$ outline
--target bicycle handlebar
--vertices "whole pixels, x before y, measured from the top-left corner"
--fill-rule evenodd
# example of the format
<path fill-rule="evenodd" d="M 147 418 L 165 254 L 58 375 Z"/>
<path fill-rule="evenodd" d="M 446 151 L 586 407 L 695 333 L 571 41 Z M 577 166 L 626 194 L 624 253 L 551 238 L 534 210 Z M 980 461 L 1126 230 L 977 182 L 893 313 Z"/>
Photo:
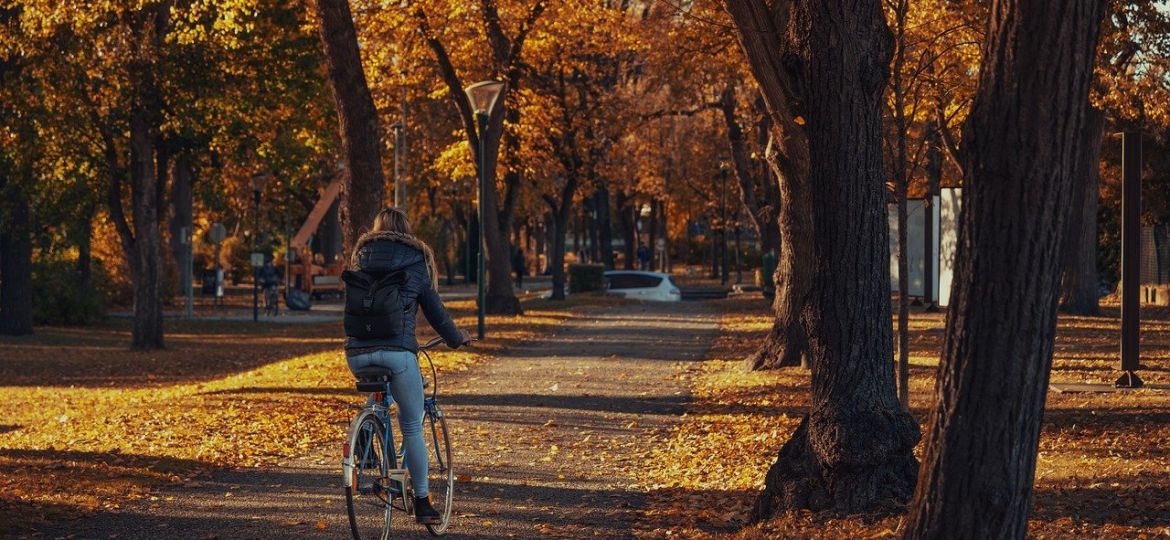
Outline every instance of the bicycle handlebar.
<path fill-rule="evenodd" d="M 432 349 L 446 342 L 442 337 L 435 337 L 423 345 L 422 344 L 419 348 L 420 351 L 427 351 Z M 480 340 L 472 338 L 465 342 L 464 344 L 472 343 Z"/>
<path fill-rule="evenodd" d="M 419 347 L 420 350 L 423 351 L 431 349 L 446 342 L 442 337 L 435 337 L 429 341 L 425 344 Z"/>

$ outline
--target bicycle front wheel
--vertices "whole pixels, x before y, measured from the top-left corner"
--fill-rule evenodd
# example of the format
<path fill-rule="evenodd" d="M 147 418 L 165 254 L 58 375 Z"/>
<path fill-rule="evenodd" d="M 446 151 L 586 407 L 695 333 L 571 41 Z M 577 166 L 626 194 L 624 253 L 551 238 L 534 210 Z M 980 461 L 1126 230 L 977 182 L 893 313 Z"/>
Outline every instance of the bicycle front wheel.
<path fill-rule="evenodd" d="M 351 530 L 354 540 L 388 540 L 392 508 L 392 497 L 389 484 L 388 471 L 393 465 L 386 455 L 385 427 L 374 412 L 367 411 L 358 416 L 351 425 L 343 466 L 346 474 L 345 491 Z"/>
<path fill-rule="evenodd" d="M 451 449 L 445 418 L 437 411 L 427 413 L 424 422 L 424 436 L 427 440 L 429 465 L 427 470 L 431 503 L 441 516 L 441 523 L 427 526 L 428 531 L 435 536 L 443 536 L 449 525 L 452 512 L 453 488 L 455 476 L 452 466 Z"/>

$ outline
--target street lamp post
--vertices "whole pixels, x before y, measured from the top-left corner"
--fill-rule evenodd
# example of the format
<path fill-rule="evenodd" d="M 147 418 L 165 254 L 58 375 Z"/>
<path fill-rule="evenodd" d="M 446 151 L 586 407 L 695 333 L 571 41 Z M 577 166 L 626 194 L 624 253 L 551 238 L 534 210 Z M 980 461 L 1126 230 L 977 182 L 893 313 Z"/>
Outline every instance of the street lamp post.
<path fill-rule="evenodd" d="M 254 228 L 251 240 L 252 248 L 253 286 L 253 321 L 258 323 L 259 273 L 258 267 L 255 263 L 255 256 L 257 252 L 259 232 L 260 228 L 260 199 L 262 190 L 268 179 L 267 173 L 256 173 L 251 178 L 251 186 L 253 194 L 253 198 L 255 214 L 254 219 Z"/>
<path fill-rule="evenodd" d="M 394 134 L 395 145 L 394 154 L 394 180 L 395 184 L 394 199 L 394 205 L 405 212 L 406 208 L 406 193 L 404 183 L 402 177 L 402 167 L 401 163 L 404 151 L 403 146 L 403 134 L 404 124 L 401 122 L 395 122 L 391 127 Z"/>
<path fill-rule="evenodd" d="M 721 285 L 726 286 L 729 280 L 729 259 L 727 229 L 727 206 L 726 201 L 728 170 L 726 160 L 721 160 L 720 165 L 720 178 L 721 182 L 720 195 L 721 218 L 720 235 L 722 261 L 721 262 Z"/>
<path fill-rule="evenodd" d="M 477 338 L 483 340 L 485 335 L 485 252 L 484 229 L 487 225 L 484 214 L 484 206 L 487 178 L 486 137 L 492 112 L 505 87 L 505 82 L 487 80 L 473 84 L 464 89 L 471 107 L 475 112 L 478 131 L 478 150 L 477 155 L 479 163 L 478 170 L 478 217 L 479 225 L 478 244 L 479 248 L 477 274 Z"/>

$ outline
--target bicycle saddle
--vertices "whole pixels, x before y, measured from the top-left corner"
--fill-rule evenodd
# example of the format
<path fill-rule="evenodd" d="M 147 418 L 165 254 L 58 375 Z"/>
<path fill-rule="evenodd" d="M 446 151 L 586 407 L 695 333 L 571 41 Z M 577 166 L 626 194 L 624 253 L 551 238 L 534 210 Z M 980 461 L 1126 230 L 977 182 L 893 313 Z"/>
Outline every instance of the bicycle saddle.
<path fill-rule="evenodd" d="M 356 390 L 360 392 L 379 392 L 385 390 L 385 385 L 390 379 L 392 375 L 390 370 L 384 367 L 378 366 L 369 366 L 357 369 L 354 373 L 356 380 Z"/>

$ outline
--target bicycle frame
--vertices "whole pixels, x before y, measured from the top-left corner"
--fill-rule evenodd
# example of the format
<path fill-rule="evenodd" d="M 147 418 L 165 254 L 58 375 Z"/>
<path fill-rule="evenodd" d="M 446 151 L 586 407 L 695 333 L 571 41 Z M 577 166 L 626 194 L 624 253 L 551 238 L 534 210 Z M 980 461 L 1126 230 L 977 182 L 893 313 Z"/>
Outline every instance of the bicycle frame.
<path fill-rule="evenodd" d="M 352 493 L 375 497 L 380 500 L 385 512 L 386 528 L 393 510 L 413 513 L 413 494 L 410 471 L 406 468 L 406 450 L 404 442 L 400 445 L 395 439 L 391 411 L 393 400 L 390 380 L 384 380 L 380 391 L 370 392 L 365 406 L 353 406 L 361 410 L 351 422 L 344 448 L 343 472 L 351 523 L 355 537 L 358 536 Z M 423 420 L 429 428 L 431 440 L 426 446 L 435 449 L 426 451 L 431 462 L 430 473 L 438 472 L 444 476 L 445 496 L 441 525 L 427 524 L 427 528 L 436 536 L 443 534 L 448 524 L 453 483 L 448 434 L 443 414 L 437 403 L 437 371 L 427 350 L 442 343 L 442 339 L 437 338 L 418 348 L 418 355 L 425 357 L 432 375 L 429 381 L 432 386 L 429 395 L 424 391 L 427 381 L 424 376 Z M 382 431 L 379 438 L 382 446 L 381 463 L 373 471 L 368 464 L 378 462 L 375 447 L 363 440 L 372 442 L 379 427 Z M 401 497 L 402 502 L 398 505 L 393 499 Z"/>

